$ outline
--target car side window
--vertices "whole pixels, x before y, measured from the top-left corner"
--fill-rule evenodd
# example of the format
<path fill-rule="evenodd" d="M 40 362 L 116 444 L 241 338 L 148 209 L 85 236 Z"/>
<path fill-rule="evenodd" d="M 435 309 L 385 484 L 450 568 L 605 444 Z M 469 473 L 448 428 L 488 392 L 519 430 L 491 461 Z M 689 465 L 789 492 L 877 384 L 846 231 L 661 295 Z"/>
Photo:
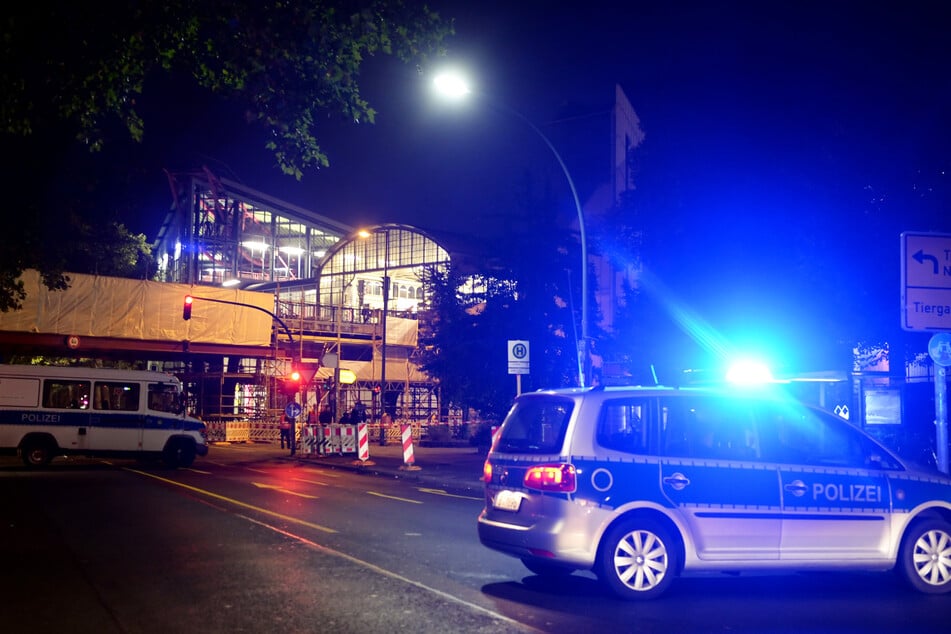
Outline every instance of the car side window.
<path fill-rule="evenodd" d="M 664 455 L 702 459 L 735 460 L 758 460 L 762 459 L 756 419 L 747 401 L 726 397 L 701 396 L 664 399 L 662 410 L 664 414 Z"/>
<path fill-rule="evenodd" d="M 632 453 L 643 454 L 650 453 L 647 413 L 648 409 L 645 399 L 611 399 L 604 402 L 601 409 L 597 427 L 597 441 L 600 446 L 611 449 Z"/>
<path fill-rule="evenodd" d="M 891 457 L 858 431 L 845 422 L 837 419 L 833 415 L 796 403 L 764 403 L 759 410 L 762 421 L 762 428 L 770 431 L 764 434 L 764 458 L 775 462 L 833 467 L 900 469 Z"/>

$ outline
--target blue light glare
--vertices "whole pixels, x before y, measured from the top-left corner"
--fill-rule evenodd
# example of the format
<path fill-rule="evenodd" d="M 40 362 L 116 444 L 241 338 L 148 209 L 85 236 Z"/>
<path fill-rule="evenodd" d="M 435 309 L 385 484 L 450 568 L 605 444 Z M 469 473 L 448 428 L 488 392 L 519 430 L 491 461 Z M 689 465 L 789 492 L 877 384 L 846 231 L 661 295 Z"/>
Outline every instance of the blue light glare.
<path fill-rule="evenodd" d="M 750 359 L 744 359 L 733 362 L 726 372 L 726 380 L 731 383 L 743 385 L 752 385 L 773 382 L 773 376 L 767 364 L 761 361 Z"/>

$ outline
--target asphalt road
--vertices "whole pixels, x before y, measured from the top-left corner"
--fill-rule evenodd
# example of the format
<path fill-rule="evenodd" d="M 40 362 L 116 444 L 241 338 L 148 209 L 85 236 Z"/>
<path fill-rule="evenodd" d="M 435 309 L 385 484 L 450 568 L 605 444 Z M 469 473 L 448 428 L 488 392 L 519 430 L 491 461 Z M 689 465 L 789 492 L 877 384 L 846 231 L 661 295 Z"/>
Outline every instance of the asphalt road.
<path fill-rule="evenodd" d="M 4 631 L 71 632 L 506 632 L 529 631 L 566 632 L 951 632 L 951 598 L 911 594 L 893 574 L 818 574 L 680 579 L 658 602 L 626 603 L 612 598 L 589 573 L 551 581 L 530 574 L 515 560 L 480 547 L 474 521 L 483 502 L 464 486 L 435 487 L 420 474 L 346 469 L 341 459 L 337 465 L 288 458 L 283 452 L 259 447 L 217 447 L 190 469 L 168 470 L 132 462 L 105 463 L 88 460 L 61 461 L 44 471 L 27 471 L 11 459 L 0 460 L 0 601 Z"/>

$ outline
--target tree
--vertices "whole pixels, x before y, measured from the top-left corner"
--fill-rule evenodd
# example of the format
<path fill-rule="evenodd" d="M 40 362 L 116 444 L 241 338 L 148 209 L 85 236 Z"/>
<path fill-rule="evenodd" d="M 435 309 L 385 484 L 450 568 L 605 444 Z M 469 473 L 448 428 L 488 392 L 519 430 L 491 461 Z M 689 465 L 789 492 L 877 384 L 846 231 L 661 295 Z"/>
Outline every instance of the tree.
<path fill-rule="evenodd" d="M 420 316 L 421 326 L 418 355 L 423 370 L 439 381 L 443 401 L 475 408 L 486 418 L 500 419 L 510 406 L 515 393 L 515 377 L 508 374 L 507 340 L 525 340 L 530 342 L 531 373 L 523 377 L 523 390 L 577 385 L 578 374 L 575 317 L 568 289 L 569 263 L 577 260 L 577 253 L 558 248 L 539 231 L 534 240 L 521 241 L 522 249 L 513 249 L 512 268 L 475 274 L 464 273 L 452 264 L 445 270 L 429 270 L 424 280 L 427 304 Z"/>
<path fill-rule="evenodd" d="M 406 62 L 424 63 L 429 56 L 443 54 L 444 39 L 452 33 L 452 25 L 424 6 L 398 0 L 312 0 L 300 2 L 269 0 L 111 2 L 92 10 L 86 4 L 55 1 L 17 4 L 0 22 L 0 83 L 0 132 L 12 140 L 43 136 L 70 135 L 83 147 L 95 152 L 120 137 L 141 141 L 147 126 L 138 109 L 151 81 L 161 77 L 187 78 L 195 86 L 242 106 L 246 122 L 267 130 L 266 146 L 284 173 L 300 178 L 304 170 L 327 166 L 329 161 L 317 138 L 319 118 L 338 115 L 357 122 L 373 122 L 376 110 L 363 98 L 358 80 L 368 57 L 387 55 Z M 61 269 L 26 244 L 38 247 L 44 236 L 33 233 L 15 237 L 16 249 L 0 259 L 0 311 L 18 307 L 23 292 L 15 283 L 24 268 L 39 267 L 51 289 L 66 287 Z M 45 217 L 48 208 L 34 210 Z"/>

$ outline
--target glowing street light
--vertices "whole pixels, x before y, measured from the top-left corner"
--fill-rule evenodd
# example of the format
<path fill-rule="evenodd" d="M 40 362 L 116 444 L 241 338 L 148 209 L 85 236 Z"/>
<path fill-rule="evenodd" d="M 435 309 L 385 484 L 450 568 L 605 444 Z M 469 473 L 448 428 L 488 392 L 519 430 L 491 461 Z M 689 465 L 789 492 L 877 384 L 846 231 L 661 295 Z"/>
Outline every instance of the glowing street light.
<path fill-rule="evenodd" d="M 553 154 L 566 177 L 574 202 L 578 218 L 582 265 L 581 270 L 582 289 L 581 302 L 581 335 L 578 344 L 578 367 L 579 383 L 581 387 L 585 387 L 588 373 L 587 369 L 590 363 L 589 346 L 588 276 L 587 269 L 587 244 L 583 211 L 573 180 L 561 156 L 545 134 L 523 114 L 492 99 L 493 104 L 524 122 L 538 135 Z M 433 84 L 435 89 L 440 95 L 455 100 L 465 99 L 472 91 L 465 79 L 457 73 L 441 73 L 434 78 Z"/>

